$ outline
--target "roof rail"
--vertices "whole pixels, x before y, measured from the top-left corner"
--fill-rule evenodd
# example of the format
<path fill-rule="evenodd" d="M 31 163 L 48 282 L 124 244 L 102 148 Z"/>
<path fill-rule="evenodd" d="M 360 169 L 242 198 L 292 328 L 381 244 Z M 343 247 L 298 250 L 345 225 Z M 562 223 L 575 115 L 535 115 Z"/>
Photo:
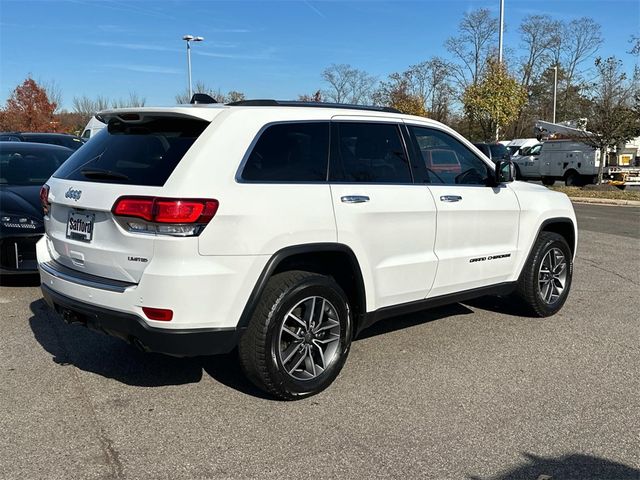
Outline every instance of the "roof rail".
<path fill-rule="evenodd" d="M 194 93 L 190 101 L 190 104 L 211 104 L 218 103 L 214 98 L 207 94 L 203 93 Z"/>
<path fill-rule="evenodd" d="M 341 109 L 360 110 L 375 111 L 393 113 L 402 113 L 398 110 L 391 107 L 384 107 L 364 105 L 318 102 L 296 101 L 284 101 L 269 99 L 255 99 L 251 100 L 244 100 L 228 103 L 229 106 L 275 106 L 298 107 L 332 108 Z"/>

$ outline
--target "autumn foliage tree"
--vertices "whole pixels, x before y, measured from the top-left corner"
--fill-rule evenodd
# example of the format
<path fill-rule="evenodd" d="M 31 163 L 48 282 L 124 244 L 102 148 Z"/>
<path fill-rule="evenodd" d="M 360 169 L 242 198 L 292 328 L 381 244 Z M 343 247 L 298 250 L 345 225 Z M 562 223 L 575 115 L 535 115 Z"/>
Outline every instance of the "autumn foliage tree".
<path fill-rule="evenodd" d="M 374 94 L 373 98 L 376 104 L 393 108 L 405 114 L 421 116 L 426 116 L 425 101 L 423 97 L 417 94 L 412 93 L 408 79 L 404 74 L 395 73 L 390 75 L 387 81 L 381 82 L 379 87 Z"/>
<path fill-rule="evenodd" d="M 517 116 L 527 99 L 526 91 L 508 72 L 504 64 L 492 59 L 488 63 L 487 68 L 478 83 L 470 85 L 465 89 L 463 96 L 464 110 L 466 115 L 481 126 L 483 135 L 485 140 L 492 139 L 498 130 L 508 124 Z"/>
<path fill-rule="evenodd" d="M 5 106 L 0 112 L 0 130 L 7 131 L 46 132 L 55 132 L 57 129 L 57 123 L 54 117 L 54 113 L 57 107 L 56 103 L 49 99 L 46 90 L 30 77 L 27 77 L 23 83 L 16 87 L 7 101 Z"/>

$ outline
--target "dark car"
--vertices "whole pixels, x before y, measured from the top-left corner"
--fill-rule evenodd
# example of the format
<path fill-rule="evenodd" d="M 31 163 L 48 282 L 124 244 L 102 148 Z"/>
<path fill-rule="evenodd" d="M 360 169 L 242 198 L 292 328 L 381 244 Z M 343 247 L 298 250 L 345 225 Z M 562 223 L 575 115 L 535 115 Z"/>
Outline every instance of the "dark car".
<path fill-rule="evenodd" d="M 0 141 L 12 141 L 31 142 L 58 145 L 76 150 L 84 144 L 86 140 L 80 137 L 68 134 L 58 133 L 47 133 L 25 132 L 2 132 L 0 135 Z"/>
<path fill-rule="evenodd" d="M 37 271 L 35 245 L 44 232 L 43 214 L 39 196 L 40 189 L 58 167 L 74 152 L 70 148 L 53 145 L 24 142 L 14 142 L 2 141 L 0 145 L 0 270 L 1 274 L 32 273 Z"/>
<path fill-rule="evenodd" d="M 487 157 L 495 163 L 502 160 L 506 161 L 511 159 L 511 156 L 507 147 L 502 144 L 498 143 L 474 143 L 474 147 L 475 146 Z"/>

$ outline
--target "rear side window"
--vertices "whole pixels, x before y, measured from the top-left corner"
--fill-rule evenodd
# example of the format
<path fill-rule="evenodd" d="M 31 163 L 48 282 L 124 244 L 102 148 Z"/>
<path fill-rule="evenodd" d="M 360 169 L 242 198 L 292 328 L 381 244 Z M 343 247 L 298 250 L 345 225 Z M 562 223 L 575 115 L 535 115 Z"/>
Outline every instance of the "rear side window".
<path fill-rule="evenodd" d="M 142 123 L 125 122 L 113 120 L 84 146 L 73 154 L 53 176 L 57 178 L 84 181 L 152 186 L 163 186 L 177 165 L 195 141 L 208 125 L 206 121 L 190 119 L 165 117 L 152 119 Z"/>
<path fill-rule="evenodd" d="M 398 126 L 393 124 L 344 122 L 335 122 L 334 127 L 334 139 L 332 143 L 330 180 L 335 182 L 362 183 L 413 183 L 409 164 L 402 143 Z"/>
<path fill-rule="evenodd" d="M 329 122 L 324 122 L 308 123 L 287 123 L 271 125 L 264 130 L 250 153 L 242 173 L 241 178 L 248 181 L 300 182 L 307 182 L 326 181 L 329 147 Z"/>

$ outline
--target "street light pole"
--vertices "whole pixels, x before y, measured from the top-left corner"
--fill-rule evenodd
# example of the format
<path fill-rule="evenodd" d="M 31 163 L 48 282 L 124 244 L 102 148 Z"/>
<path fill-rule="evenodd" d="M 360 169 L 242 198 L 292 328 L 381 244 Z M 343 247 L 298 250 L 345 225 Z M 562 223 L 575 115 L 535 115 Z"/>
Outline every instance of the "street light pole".
<path fill-rule="evenodd" d="M 557 81 L 558 67 L 556 63 L 554 66 L 554 78 L 553 99 L 553 116 L 552 123 L 556 124 L 556 115 L 557 93 Z"/>
<path fill-rule="evenodd" d="M 204 38 L 200 36 L 184 35 L 182 39 L 186 41 L 187 54 L 188 76 L 189 99 L 190 101 L 193 95 L 192 84 L 191 58 L 191 47 L 190 43 L 191 41 L 195 42 L 199 42 L 204 40 Z"/>
<path fill-rule="evenodd" d="M 504 0 L 500 0 L 500 4 L 499 27 L 499 44 L 498 61 L 502 64 L 503 54 L 503 41 L 504 19 Z"/>
<path fill-rule="evenodd" d="M 500 0 L 499 30 L 499 41 L 498 56 L 498 60 L 499 64 L 502 64 L 503 58 L 503 41 L 504 19 L 504 0 Z M 495 141 L 498 142 L 499 140 L 500 129 L 498 124 L 496 122 L 495 135 Z"/>

